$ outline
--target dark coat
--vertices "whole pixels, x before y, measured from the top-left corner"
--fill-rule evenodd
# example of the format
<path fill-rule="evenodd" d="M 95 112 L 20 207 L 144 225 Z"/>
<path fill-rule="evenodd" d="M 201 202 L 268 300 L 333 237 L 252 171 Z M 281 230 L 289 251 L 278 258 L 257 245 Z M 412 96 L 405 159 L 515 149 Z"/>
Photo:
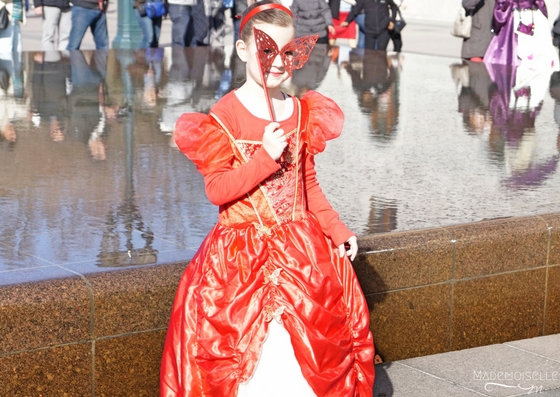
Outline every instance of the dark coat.
<path fill-rule="evenodd" d="M 493 36 L 491 29 L 492 25 L 493 15 L 495 0 L 462 0 L 462 5 L 465 9 L 468 15 L 472 15 L 472 24 L 471 35 L 469 39 L 464 39 L 462 46 L 461 57 L 467 59 L 475 57 L 483 57 Z"/>
<path fill-rule="evenodd" d="M 319 34 L 320 37 L 327 37 L 327 26 L 333 25 L 330 9 L 324 0 L 293 0 L 291 7 L 293 13 L 296 26 L 296 37 L 300 37 L 308 35 Z"/>
<path fill-rule="evenodd" d="M 331 12 L 332 18 L 339 19 L 339 15 L 340 3 L 342 0 L 329 0 L 328 2 Z"/>
<path fill-rule="evenodd" d="M 365 19 L 364 23 L 365 27 L 365 33 L 370 34 L 377 35 L 388 29 L 389 22 L 395 22 L 398 8 L 394 1 L 395 0 L 357 0 L 356 5 L 351 8 L 351 11 L 346 19 L 346 22 L 350 23 L 360 14 L 362 10 L 365 11 Z"/>

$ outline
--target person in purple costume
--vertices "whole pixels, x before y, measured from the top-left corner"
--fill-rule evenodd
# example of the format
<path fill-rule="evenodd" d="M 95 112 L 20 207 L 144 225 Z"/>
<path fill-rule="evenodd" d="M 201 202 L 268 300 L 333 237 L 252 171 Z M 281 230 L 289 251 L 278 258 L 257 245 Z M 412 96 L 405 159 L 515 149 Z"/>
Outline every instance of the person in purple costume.
<path fill-rule="evenodd" d="M 537 36 L 537 30 L 545 29 L 548 33 L 549 29 L 547 22 L 543 27 L 543 21 L 547 21 L 548 13 L 544 0 L 496 0 L 492 25 L 495 35 L 490 44 L 484 57 L 485 63 L 491 63 L 511 65 L 517 65 L 521 62 L 518 52 L 518 37 L 520 34 L 533 35 Z"/>

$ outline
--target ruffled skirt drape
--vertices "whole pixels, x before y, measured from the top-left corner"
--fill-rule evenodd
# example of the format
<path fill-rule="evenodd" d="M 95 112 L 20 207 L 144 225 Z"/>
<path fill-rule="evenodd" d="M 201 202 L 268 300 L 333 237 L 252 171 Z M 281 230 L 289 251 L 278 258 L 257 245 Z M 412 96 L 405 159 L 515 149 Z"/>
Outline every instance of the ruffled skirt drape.
<path fill-rule="evenodd" d="M 316 219 L 310 213 L 307 219 L 291 222 L 272 228 L 264 234 L 251 225 L 245 227 L 227 228 L 217 224 L 204 242 L 181 278 L 173 307 L 162 361 L 160 388 L 162 397 L 213 396 L 220 397 L 237 396 L 238 386 L 251 377 L 257 363 L 271 321 L 278 321 L 289 333 L 297 361 L 305 378 L 318 397 L 371 396 L 374 378 L 373 358 L 374 354 L 372 337 L 369 328 L 369 311 L 348 258 L 339 258 L 331 241 L 324 236 Z M 278 373 L 278 382 L 283 382 L 282 373 Z"/>

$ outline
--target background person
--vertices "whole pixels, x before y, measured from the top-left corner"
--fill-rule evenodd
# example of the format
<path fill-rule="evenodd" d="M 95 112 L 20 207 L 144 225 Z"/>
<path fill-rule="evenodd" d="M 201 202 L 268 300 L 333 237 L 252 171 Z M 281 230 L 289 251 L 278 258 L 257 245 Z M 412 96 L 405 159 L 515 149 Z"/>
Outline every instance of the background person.
<path fill-rule="evenodd" d="M 397 6 L 393 0 L 357 0 L 356 5 L 351 10 L 346 19 L 340 26 L 348 26 L 359 14 L 363 9 L 365 12 L 365 48 L 369 49 L 385 51 L 387 47 L 390 37 L 389 31 L 393 29 L 398 10 Z"/>
<path fill-rule="evenodd" d="M 208 45 L 210 40 L 211 25 L 212 9 L 221 8 L 218 4 L 212 4 L 203 0 L 169 0 L 169 16 L 172 22 L 172 47 L 182 47 L 204 45 Z"/>
<path fill-rule="evenodd" d="M 57 50 L 62 51 L 67 50 L 72 23 L 71 5 L 68 0 L 34 0 L 34 13 L 39 16 L 43 16 L 42 27 L 42 42 L 41 49 L 44 51 L 50 51 Z"/>
<path fill-rule="evenodd" d="M 335 29 L 335 33 L 329 33 L 329 44 L 334 45 L 337 39 L 348 39 L 348 43 L 350 47 L 355 48 L 357 44 L 357 26 L 355 22 L 347 25 L 343 25 L 343 22 L 349 14 L 353 4 L 355 4 L 353 0 L 329 0 L 329 5 L 333 21 L 333 25 Z"/>
<path fill-rule="evenodd" d="M 97 0 L 72 0 L 72 24 L 67 50 L 78 50 L 88 28 L 91 30 L 93 37 L 96 49 L 109 49 L 107 25 L 105 11 L 107 6 L 106 2 L 101 11 Z"/>
<path fill-rule="evenodd" d="M 300 37 L 310 35 L 319 34 L 319 39 L 317 40 L 317 44 L 328 44 L 328 34 L 335 34 L 331 12 L 325 0 L 293 0 L 292 4 L 290 8 L 293 13 L 296 27 L 296 37 Z"/>
<path fill-rule="evenodd" d="M 137 21 L 141 28 L 142 32 L 142 37 L 141 48 L 157 48 L 159 45 L 159 40 L 161 29 L 162 20 L 163 16 L 151 18 L 147 15 L 142 16 L 139 10 L 139 6 L 146 3 L 147 0 L 135 0 L 133 4 L 134 13 Z"/>
<path fill-rule="evenodd" d="M 392 28 L 389 32 L 390 37 L 393 44 L 393 50 L 396 52 L 401 52 L 402 46 L 402 44 L 403 46 L 401 33 L 393 29 Z M 396 0 L 397 7 L 402 11 L 406 8 L 406 4 L 405 4 L 404 0 Z"/>
<path fill-rule="evenodd" d="M 549 24 L 547 7 L 543 0 L 496 0 L 494 7 L 492 26 L 495 34 L 490 43 L 484 56 L 484 61 L 489 64 L 518 65 L 523 61 L 527 63 L 542 63 L 558 67 L 558 57 L 552 42 L 552 38 Z"/>
<path fill-rule="evenodd" d="M 468 39 L 463 39 L 461 53 L 461 58 L 477 62 L 481 62 L 493 37 L 492 28 L 492 22 L 495 3 L 495 0 L 462 0 L 462 5 L 468 15 L 472 15 L 472 23 L 471 34 Z"/>

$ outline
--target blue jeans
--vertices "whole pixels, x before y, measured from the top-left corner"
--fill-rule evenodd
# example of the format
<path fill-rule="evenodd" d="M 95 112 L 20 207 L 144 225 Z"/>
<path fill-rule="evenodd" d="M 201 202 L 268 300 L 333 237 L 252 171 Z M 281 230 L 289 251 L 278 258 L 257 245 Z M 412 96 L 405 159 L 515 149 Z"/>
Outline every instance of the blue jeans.
<path fill-rule="evenodd" d="M 107 26 L 105 13 L 95 9 L 89 9 L 73 5 L 72 8 L 72 26 L 67 50 L 76 50 L 80 48 L 81 42 L 89 26 L 92 33 L 96 48 L 97 49 L 109 49 Z"/>
<path fill-rule="evenodd" d="M 172 47 L 183 47 L 190 46 L 192 43 L 194 35 L 194 28 L 191 14 L 192 6 L 188 6 L 175 4 L 169 4 L 169 14 L 172 24 Z"/>
<path fill-rule="evenodd" d="M 356 24 L 358 25 L 359 29 L 357 48 L 365 48 L 365 14 L 363 13 L 358 15 L 355 19 Z"/>
<path fill-rule="evenodd" d="M 143 36 L 141 44 L 141 48 L 158 48 L 162 21 L 162 17 L 152 19 L 147 16 L 141 17 L 139 11 L 134 7 L 134 13 L 139 24 L 142 30 Z"/>

